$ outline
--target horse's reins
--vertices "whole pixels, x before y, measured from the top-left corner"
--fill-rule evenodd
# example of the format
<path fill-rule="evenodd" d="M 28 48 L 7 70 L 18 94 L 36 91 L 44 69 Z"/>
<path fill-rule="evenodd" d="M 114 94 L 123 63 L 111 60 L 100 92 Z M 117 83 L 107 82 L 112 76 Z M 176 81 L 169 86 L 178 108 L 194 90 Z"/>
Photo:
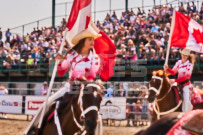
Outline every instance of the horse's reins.
<path fill-rule="evenodd" d="M 94 111 L 98 112 L 98 110 L 99 110 L 97 106 L 91 106 L 87 108 L 84 110 L 83 109 L 83 103 L 82 98 L 84 94 L 84 84 L 82 84 L 79 97 L 78 100 L 78 104 L 80 104 L 80 108 L 82 113 L 81 112 L 81 117 L 84 118 L 85 118 L 85 115 L 89 112 L 94 110 Z M 75 117 L 74 112 L 72 105 L 71 104 L 71 109 L 73 116 L 74 121 L 80 130 L 79 132 L 82 132 L 82 135 L 85 134 L 86 134 L 86 130 L 85 129 L 83 124 L 83 126 L 79 124 L 79 123 Z M 85 87 L 97 87 L 95 88 L 100 89 L 102 88 L 98 85 L 94 84 L 89 84 Z M 74 135 L 78 134 L 78 132 L 74 134 Z M 99 117 L 99 114 L 98 115 Z"/>
<path fill-rule="evenodd" d="M 172 88 L 171 87 L 170 85 L 170 90 L 168 90 L 168 92 L 160 99 L 155 99 L 154 103 L 155 102 L 153 105 L 153 108 L 157 115 L 157 119 L 161 119 L 160 118 L 161 115 L 165 115 L 170 113 L 173 112 L 179 108 L 182 103 L 182 100 L 179 101 L 178 105 L 173 108 L 169 110 L 164 112 L 160 112 L 158 102 L 159 101 L 163 100 L 170 92 Z M 161 82 L 161 84 L 158 90 L 154 87 L 150 87 L 149 90 L 153 90 L 156 94 L 157 97 L 160 93 L 160 88 L 161 90 L 163 83 L 162 85 L 163 81 L 163 78 L 156 76 L 152 76 L 153 79 L 159 79 Z"/>
<path fill-rule="evenodd" d="M 159 79 L 161 82 L 161 84 L 159 88 L 158 89 L 154 87 L 150 87 L 149 90 L 153 90 L 156 94 L 157 97 L 160 93 L 160 89 L 162 88 L 163 78 L 156 76 L 152 76 L 152 79 Z"/>
<path fill-rule="evenodd" d="M 98 107 L 96 106 L 91 106 L 87 108 L 84 110 L 83 109 L 83 104 L 82 99 L 84 92 L 83 93 L 84 89 L 84 85 L 82 83 L 82 87 L 78 101 L 79 104 L 80 102 L 80 107 L 82 112 L 81 115 L 81 117 L 85 118 L 85 115 L 89 112 L 94 110 L 98 112 Z M 95 88 L 100 89 L 100 86 L 99 86 L 95 84 L 89 84 L 85 87 L 97 87 Z"/>
<path fill-rule="evenodd" d="M 84 118 L 85 118 L 85 115 L 89 112 L 94 110 L 98 112 L 98 110 L 99 110 L 97 106 L 91 106 L 87 108 L 84 111 L 83 109 L 83 105 L 82 98 L 84 94 L 84 84 L 82 84 L 81 87 L 80 94 L 78 100 L 78 104 L 80 104 L 80 108 L 82 113 L 81 112 L 81 117 Z M 82 126 L 77 120 L 75 117 L 75 115 L 74 110 L 72 104 L 71 106 L 71 110 L 73 115 L 73 119 L 75 123 L 80 130 L 81 131 L 79 131 L 75 133 L 73 134 L 75 135 L 79 135 L 77 134 L 85 135 L 86 133 L 86 131 L 83 124 Z M 57 126 L 57 130 L 59 135 L 63 135 L 62 132 L 59 119 L 58 116 L 57 110 L 58 108 L 59 101 L 57 101 L 56 106 L 54 118 L 56 126 Z M 97 89 L 101 89 L 101 87 L 99 85 L 95 84 L 89 84 L 85 87 L 96 87 Z M 98 114 L 99 120 L 101 120 L 101 117 L 99 117 L 100 115 Z"/>

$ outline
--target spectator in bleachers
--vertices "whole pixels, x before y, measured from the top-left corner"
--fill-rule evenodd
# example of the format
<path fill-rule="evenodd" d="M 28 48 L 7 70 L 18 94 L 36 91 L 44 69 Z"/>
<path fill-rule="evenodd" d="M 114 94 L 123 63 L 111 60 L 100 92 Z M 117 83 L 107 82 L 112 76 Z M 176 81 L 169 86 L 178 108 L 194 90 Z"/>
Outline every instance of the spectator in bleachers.
<path fill-rule="evenodd" d="M 196 11 L 196 4 L 195 6 L 194 1 L 192 1 L 192 4 L 191 9 L 194 14 Z"/>
<path fill-rule="evenodd" d="M 142 105 L 140 100 L 137 100 L 137 103 L 133 104 L 134 105 L 135 117 L 135 125 L 133 126 L 139 126 L 141 122 L 141 117 L 142 109 Z"/>
<path fill-rule="evenodd" d="M 127 97 L 128 92 L 129 88 L 128 87 L 128 83 L 127 82 L 123 82 L 123 89 L 124 89 L 121 94 L 123 98 L 124 97 Z"/>
<path fill-rule="evenodd" d="M 116 92 L 116 96 L 119 97 L 125 97 L 125 91 L 123 87 L 123 83 L 120 83 L 118 87 L 119 87 L 117 91 Z"/>
<path fill-rule="evenodd" d="M 187 12 L 186 11 L 184 7 L 183 2 L 181 2 L 181 6 L 179 7 L 179 11 L 183 13 Z"/>
<path fill-rule="evenodd" d="M 3 84 L 0 84 L 0 95 L 7 95 L 8 93 L 8 91 Z"/>
<path fill-rule="evenodd" d="M 12 50 L 11 48 L 11 52 L 12 56 L 11 54 L 12 63 L 11 61 L 12 69 L 16 69 L 19 68 L 20 58 L 20 54 L 18 49 L 17 48 L 13 48 Z"/>
<path fill-rule="evenodd" d="M 113 85 L 109 85 L 111 86 L 107 89 L 107 93 L 103 96 L 106 97 L 113 97 L 112 93 L 113 95 Z"/>
<path fill-rule="evenodd" d="M 148 104 L 147 99 L 148 95 L 147 88 L 145 85 L 141 85 L 143 86 L 140 86 L 140 91 L 141 91 L 139 95 L 140 99 L 141 97 L 142 109 L 142 114 L 141 115 L 142 121 L 140 125 L 145 125 L 146 127 L 147 123 L 147 118 L 148 114 L 147 116 L 148 108 Z"/>
<path fill-rule="evenodd" d="M 10 29 L 7 29 L 6 34 L 5 32 L 6 41 L 9 42 L 10 42 L 10 38 L 11 34 Z"/>
<path fill-rule="evenodd" d="M 6 41 L 5 41 L 3 46 L 6 50 L 10 50 L 11 48 L 10 47 L 10 43 Z"/>
<path fill-rule="evenodd" d="M 2 36 L 3 36 L 1 29 L 1 26 L 0 29 L 0 42 L 2 40 Z"/>
<path fill-rule="evenodd" d="M 7 95 L 8 93 L 8 91 L 3 84 L 0 84 L 0 95 Z M 3 112 L 1 118 L 7 118 L 6 114 L 4 113 Z"/>
<path fill-rule="evenodd" d="M 43 85 L 41 91 L 41 95 L 44 96 L 47 94 L 48 89 L 48 85 L 46 81 L 43 83 Z"/>
<path fill-rule="evenodd" d="M 128 112 L 127 117 L 127 125 L 125 126 L 130 126 L 130 119 L 132 122 L 133 126 L 135 126 L 135 121 L 134 123 L 135 117 L 135 111 L 134 106 L 137 101 L 137 100 L 139 93 L 139 89 L 137 88 L 137 84 L 135 83 L 133 83 L 133 87 L 129 89 L 127 99 L 127 110 L 128 110 L 127 114 Z"/>
<path fill-rule="evenodd" d="M 32 55 L 29 55 L 26 63 L 27 63 L 27 68 L 29 68 L 34 65 L 34 58 L 33 60 Z"/>

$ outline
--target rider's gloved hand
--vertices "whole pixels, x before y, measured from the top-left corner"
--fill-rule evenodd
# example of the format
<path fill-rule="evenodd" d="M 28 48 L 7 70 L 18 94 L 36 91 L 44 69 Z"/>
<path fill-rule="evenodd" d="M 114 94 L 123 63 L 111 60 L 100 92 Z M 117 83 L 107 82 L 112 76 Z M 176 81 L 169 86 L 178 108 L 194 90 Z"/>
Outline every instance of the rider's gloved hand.
<path fill-rule="evenodd" d="M 165 71 L 169 68 L 168 65 L 164 64 L 164 67 L 163 67 Z"/>
<path fill-rule="evenodd" d="M 55 61 L 59 60 L 59 64 L 60 63 L 63 61 L 63 56 L 62 55 L 58 53 L 55 57 Z"/>

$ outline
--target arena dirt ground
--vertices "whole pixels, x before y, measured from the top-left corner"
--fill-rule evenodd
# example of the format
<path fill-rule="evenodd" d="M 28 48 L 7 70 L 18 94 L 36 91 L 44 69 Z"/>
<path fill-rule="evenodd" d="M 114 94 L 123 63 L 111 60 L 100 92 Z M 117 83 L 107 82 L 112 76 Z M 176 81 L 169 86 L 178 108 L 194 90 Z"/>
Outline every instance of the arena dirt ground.
<path fill-rule="evenodd" d="M 0 135 L 22 135 L 24 130 L 25 130 L 28 125 L 30 121 L 26 121 L 27 117 L 26 115 L 7 115 L 8 118 L 6 119 L 0 119 Z M 105 129 L 103 131 L 104 135 L 132 135 L 139 131 L 139 130 L 147 128 L 145 127 L 147 126 L 143 127 L 125 127 L 126 122 L 125 121 L 120 124 L 122 125 L 118 127 L 112 126 L 110 127 L 106 126 L 102 127 Z"/>

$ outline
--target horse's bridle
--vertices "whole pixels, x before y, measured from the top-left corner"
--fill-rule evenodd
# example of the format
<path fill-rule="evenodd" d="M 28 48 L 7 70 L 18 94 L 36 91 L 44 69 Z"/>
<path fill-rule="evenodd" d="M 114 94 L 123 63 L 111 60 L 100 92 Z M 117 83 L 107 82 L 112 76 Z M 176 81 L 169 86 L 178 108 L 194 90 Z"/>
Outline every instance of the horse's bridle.
<path fill-rule="evenodd" d="M 161 87 L 162 89 L 163 78 L 156 76 L 152 76 L 152 79 L 157 79 L 161 81 L 161 84 L 158 89 L 154 87 L 150 87 L 149 90 L 151 90 L 155 92 L 157 97 L 160 93 Z"/>
<path fill-rule="evenodd" d="M 91 111 L 93 111 L 93 110 L 98 112 L 98 119 L 100 120 L 100 124 L 102 119 L 101 116 L 99 114 L 99 110 L 97 106 L 91 106 L 87 108 L 84 111 L 83 108 L 83 104 L 82 99 L 84 92 L 84 84 L 81 84 L 80 94 L 78 100 L 78 104 L 80 105 L 81 113 L 82 111 L 81 116 L 84 120 L 86 114 Z M 75 123 L 80 130 L 77 132 L 73 134 L 75 135 L 79 135 L 77 134 L 84 135 L 86 134 L 86 131 L 84 125 L 81 125 L 77 120 L 75 117 L 74 109 L 73 108 L 72 103 L 71 105 L 71 112 L 72 110 L 73 119 Z M 54 117 L 54 119 L 57 129 L 59 135 L 63 135 L 62 132 L 59 119 L 57 111 L 59 105 L 59 101 L 56 102 L 56 107 Z M 96 90 L 101 90 L 101 87 L 99 85 L 95 84 L 89 84 L 85 87 L 94 87 L 98 89 Z"/>
<path fill-rule="evenodd" d="M 100 121 L 101 119 L 100 114 L 99 116 L 99 110 L 97 106 L 91 106 L 87 108 L 84 110 L 83 107 L 83 103 L 82 98 L 84 94 L 84 84 L 81 85 L 80 94 L 78 99 L 78 103 L 80 106 L 81 112 L 82 112 L 80 116 L 81 116 L 82 119 L 85 119 L 85 115 L 89 112 L 91 111 L 95 111 L 98 112 L 98 117 Z M 85 131 L 84 125 L 79 124 L 79 123 L 75 117 L 74 111 L 72 106 L 71 104 L 71 109 L 73 116 L 74 121 L 80 130 L 79 132 L 82 132 L 81 135 L 86 134 L 86 129 Z M 89 87 L 94 87 L 98 89 L 96 90 L 101 90 L 101 87 L 99 85 L 95 84 L 87 84 L 86 88 Z M 77 134 L 78 134 L 78 132 L 74 133 Z"/>
<path fill-rule="evenodd" d="M 168 90 L 168 92 L 160 99 L 155 100 L 154 105 L 153 103 L 153 108 L 155 112 L 157 115 L 157 119 L 161 119 L 160 118 L 161 115 L 165 115 L 170 113 L 173 112 L 179 108 L 182 103 L 182 100 L 180 100 L 177 106 L 169 110 L 164 112 L 160 112 L 159 109 L 158 101 L 160 101 L 166 97 L 170 92 L 172 88 L 170 86 L 170 90 Z M 157 89 L 154 87 L 150 87 L 149 90 L 153 90 L 156 94 L 157 97 L 160 93 L 161 87 L 162 89 L 163 78 L 156 76 L 152 76 L 153 79 L 159 79 L 161 82 L 161 84 L 159 88 Z"/>
<path fill-rule="evenodd" d="M 80 104 L 81 112 L 82 110 L 81 117 L 84 118 L 85 118 L 85 115 L 89 112 L 94 110 L 98 112 L 98 110 L 99 110 L 97 106 L 91 106 L 87 108 L 84 110 L 83 109 L 83 104 L 82 99 L 84 91 L 84 84 L 82 84 L 80 92 L 80 97 L 79 95 L 78 103 Z M 95 84 L 89 84 L 85 87 L 87 88 L 88 87 L 94 87 L 98 89 L 99 91 L 101 88 L 99 85 Z"/>

